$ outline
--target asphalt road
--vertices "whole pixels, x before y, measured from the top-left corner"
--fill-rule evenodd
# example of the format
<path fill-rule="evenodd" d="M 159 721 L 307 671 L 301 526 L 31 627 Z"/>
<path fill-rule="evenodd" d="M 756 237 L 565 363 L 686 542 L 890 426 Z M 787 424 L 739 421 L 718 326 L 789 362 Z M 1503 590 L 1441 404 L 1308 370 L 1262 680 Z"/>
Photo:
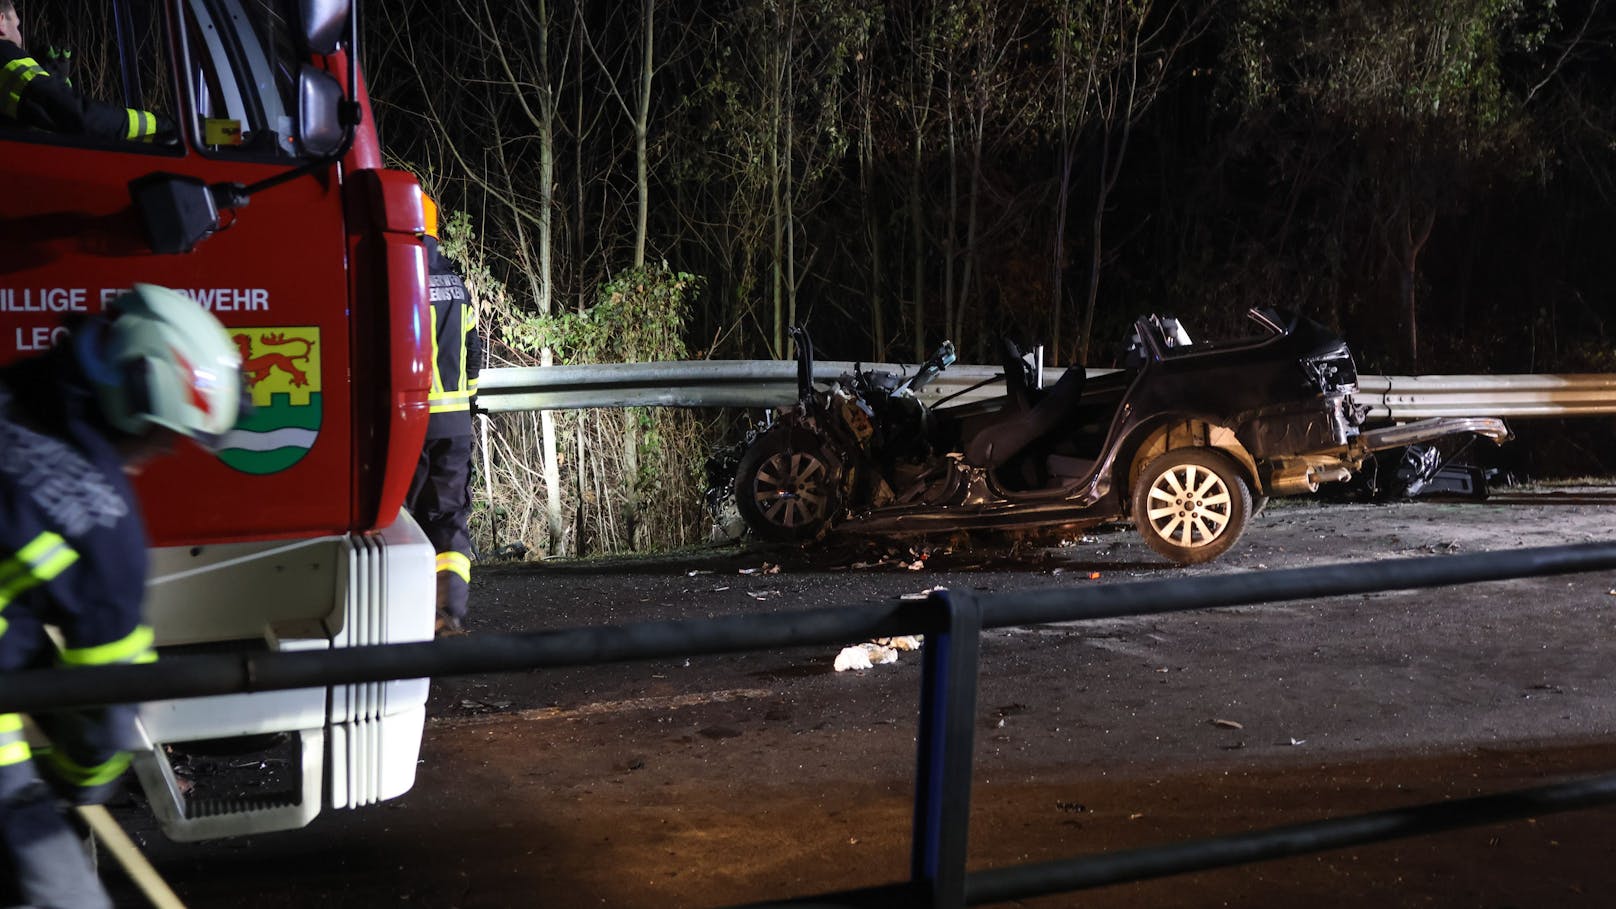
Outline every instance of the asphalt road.
<path fill-rule="evenodd" d="M 972 867 L 988 868 L 1474 795 L 1616 770 L 1616 684 L 1609 672 L 1616 628 L 1616 574 L 1591 574 L 988 632 L 983 640 L 971 835 Z M 906 875 L 920 655 L 857 672 L 833 672 L 836 647 L 792 651 L 435 681 L 417 785 L 406 797 L 366 811 L 326 813 L 306 830 L 199 845 L 165 843 L 129 808 L 119 811 L 190 906 L 715 906 L 883 883 Z M 1486 504 L 1271 505 L 1235 550 L 1210 567 L 1172 569 L 1120 528 L 1051 548 L 983 543 L 916 552 L 720 550 L 653 559 L 485 567 L 475 577 L 472 634 L 878 602 L 938 585 L 1000 591 L 1446 554 L 1610 539 L 1616 490 L 1592 488 L 1499 496 Z M 1039 906 L 1606 906 L 1616 885 L 1615 808 L 1593 810 L 1044 899 Z"/>

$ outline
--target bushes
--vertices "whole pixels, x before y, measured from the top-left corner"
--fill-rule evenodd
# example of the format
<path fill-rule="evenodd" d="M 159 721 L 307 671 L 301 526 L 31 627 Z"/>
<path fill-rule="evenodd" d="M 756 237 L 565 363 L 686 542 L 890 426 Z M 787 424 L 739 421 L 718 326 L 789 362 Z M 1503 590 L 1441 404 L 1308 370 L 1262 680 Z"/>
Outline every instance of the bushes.
<path fill-rule="evenodd" d="M 552 415 L 561 511 L 550 511 L 544 464 L 544 416 L 536 413 L 494 414 L 481 438 L 490 456 L 481 464 L 472 532 L 482 554 L 513 551 L 514 543 L 545 555 L 573 555 L 685 545 L 701 538 L 704 525 L 701 497 L 705 430 L 696 413 L 666 408 L 630 408 L 623 410 L 564 411 Z M 600 287 L 593 307 L 548 317 L 520 311 L 502 291 L 489 294 L 483 318 L 497 365 L 538 366 L 547 348 L 557 364 L 640 362 L 684 359 L 688 356 L 683 337 L 691 297 L 700 287 L 700 278 L 661 266 L 625 271 Z M 476 264 L 468 261 L 468 281 Z"/>

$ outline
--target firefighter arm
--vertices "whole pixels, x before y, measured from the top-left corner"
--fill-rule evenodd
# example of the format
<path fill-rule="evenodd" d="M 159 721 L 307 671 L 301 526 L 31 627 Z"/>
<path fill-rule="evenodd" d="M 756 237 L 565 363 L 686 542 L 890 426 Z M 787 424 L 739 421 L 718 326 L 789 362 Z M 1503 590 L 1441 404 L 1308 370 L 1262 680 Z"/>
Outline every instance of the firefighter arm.
<path fill-rule="evenodd" d="M 35 764 L 40 774 L 60 799 L 75 805 L 101 804 L 110 800 L 119 790 L 121 780 L 130 763 L 130 754 L 126 748 L 110 748 L 101 743 L 126 739 L 122 731 L 132 729 L 135 707 L 120 705 L 81 711 L 66 711 L 43 714 L 36 718 L 36 724 L 49 743 L 35 750 Z"/>
<path fill-rule="evenodd" d="M 475 306 L 467 305 L 468 323 L 466 334 L 466 365 L 467 389 L 471 397 L 471 406 L 474 414 L 477 410 L 476 398 L 478 391 L 478 382 L 481 368 L 486 358 L 485 348 L 475 318 Z"/>
<path fill-rule="evenodd" d="M 98 804 L 107 801 L 118 791 L 118 783 L 130 764 L 129 750 L 136 745 L 134 727 L 136 706 L 122 704 L 88 709 L 62 711 L 39 715 L 35 722 L 51 744 L 36 751 L 37 767 L 61 798 L 75 805 Z M 71 671 L 78 667 L 154 661 L 156 657 L 151 648 L 151 629 L 139 625 L 121 640 L 88 648 L 63 647 L 60 651 L 59 671 Z"/>
<path fill-rule="evenodd" d="M 149 142 L 173 137 L 174 125 L 167 117 L 149 111 L 122 108 L 85 97 L 67 80 L 48 71 L 33 58 L 17 51 L 14 45 L 8 45 L 3 56 L 7 58 L 0 81 L 0 112 L 25 125 L 57 133 L 90 136 L 105 139 Z"/>
<path fill-rule="evenodd" d="M 79 558 L 48 586 L 60 634 L 57 644 L 57 671 L 73 671 L 77 668 L 154 662 L 153 631 L 140 621 L 142 583 L 130 584 L 143 578 L 143 565 L 129 565 L 131 558 L 144 561 L 144 547 L 131 556 L 125 543 L 140 543 L 121 534 L 93 535 L 82 544 L 91 558 Z M 135 705 L 120 704 L 88 709 L 55 712 L 36 716 L 36 722 L 51 744 L 38 752 L 36 766 L 61 797 L 76 805 L 104 803 L 115 791 L 130 762 L 129 750 L 135 745 Z"/>
<path fill-rule="evenodd" d="M 87 709 L 61 711 L 38 715 L 35 722 L 49 743 L 35 751 L 37 769 L 59 798 L 75 805 L 102 804 L 118 792 L 121 779 L 130 764 L 130 750 L 137 744 L 134 727 L 137 707 L 123 704 Z M 121 640 L 86 648 L 67 646 L 65 639 L 59 641 L 58 671 L 71 671 L 77 667 L 149 662 L 157 659 L 151 648 L 151 630 L 139 625 Z"/>

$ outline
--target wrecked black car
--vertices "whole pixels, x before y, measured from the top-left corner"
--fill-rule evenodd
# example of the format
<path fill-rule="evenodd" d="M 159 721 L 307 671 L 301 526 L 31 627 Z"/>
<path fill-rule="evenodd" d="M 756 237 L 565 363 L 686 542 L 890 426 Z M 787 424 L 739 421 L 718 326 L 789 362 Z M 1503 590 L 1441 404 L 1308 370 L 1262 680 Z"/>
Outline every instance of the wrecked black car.
<path fill-rule="evenodd" d="M 1358 374 L 1347 344 L 1322 325 L 1297 315 L 1253 309 L 1254 335 L 1233 341 L 1197 341 L 1174 319 L 1149 316 L 1136 320 L 1122 369 L 1092 372 L 1074 365 L 1047 388 L 1013 345 L 1005 344 L 1002 396 L 950 406 L 950 399 L 924 404 L 921 393 L 955 358 L 949 343 L 911 376 L 857 367 L 823 390 L 812 383 L 812 343 L 797 330 L 798 398 L 752 439 L 740 458 L 733 485 L 739 514 L 756 535 L 774 541 L 810 541 L 828 532 L 903 537 L 975 529 L 1021 530 L 1083 527 L 1130 518 L 1151 548 L 1179 565 L 1209 562 L 1232 547 L 1266 497 L 1312 492 L 1322 482 L 1348 479 L 1374 452 L 1466 433 L 1502 443 L 1510 434 L 1501 419 L 1443 418 L 1375 429 L 1364 427 L 1367 408 L 1353 402 Z"/>

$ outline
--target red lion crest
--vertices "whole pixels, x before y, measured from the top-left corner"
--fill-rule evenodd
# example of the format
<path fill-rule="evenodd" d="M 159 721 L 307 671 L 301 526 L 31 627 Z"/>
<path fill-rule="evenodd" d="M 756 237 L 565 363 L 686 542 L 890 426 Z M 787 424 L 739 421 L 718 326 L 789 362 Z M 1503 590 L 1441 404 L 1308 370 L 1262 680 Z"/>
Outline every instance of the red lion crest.
<path fill-rule="evenodd" d="M 252 338 L 246 334 L 237 334 L 232 337 L 238 347 L 242 360 L 243 371 L 249 383 L 254 384 L 269 376 L 275 369 L 279 369 L 288 375 L 294 388 L 308 385 L 307 373 L 296 365 L 296 361 L 308 362 L 315 342 L 302 338 L 288 338 L 281 334 L 264 334 L 258 339 L 260 346 L 283 346 L 300 343 L 305 346 L 300 355 L 271 350 L 254 356 Z"/>

